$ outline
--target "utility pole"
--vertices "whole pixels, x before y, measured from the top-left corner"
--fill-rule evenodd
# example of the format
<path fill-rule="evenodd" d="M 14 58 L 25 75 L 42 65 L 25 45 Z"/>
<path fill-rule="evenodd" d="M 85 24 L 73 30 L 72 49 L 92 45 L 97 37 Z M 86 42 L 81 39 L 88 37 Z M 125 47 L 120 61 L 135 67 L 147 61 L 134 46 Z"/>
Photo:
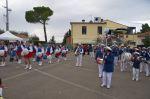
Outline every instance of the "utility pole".
<path fill-rule="evenodd" d="M 5 14 L 6 20 L 6 31 L 9 31 L 9 11 L 10 11 L 12 10 L 8 8 L 8 0 L 6 0 L 6 6 L 4 7 L 6 10 L 6 16 Z"/>

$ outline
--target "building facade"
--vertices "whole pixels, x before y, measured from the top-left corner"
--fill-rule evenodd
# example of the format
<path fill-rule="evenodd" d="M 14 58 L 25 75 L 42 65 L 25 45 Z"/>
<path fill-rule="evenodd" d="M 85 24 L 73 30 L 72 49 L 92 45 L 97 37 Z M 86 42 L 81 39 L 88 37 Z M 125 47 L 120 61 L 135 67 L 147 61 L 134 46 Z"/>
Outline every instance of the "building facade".
<path fill-rule="evenodd" d="M 95 44 L 97 42 L 97 38 L 100 36 L 105 35 L 105 30 L 107 29 L 114 30 L 120 28 L 127 29 L 128 27 L 128 26 L 118 23 L 108 20 L 104 20 L 100 22 L 91 22 L 93 21 L 87 22 L 73 22 L 69 23 L 71 24 L 71 42 L 73 45 L 76 44 L 80 43 L 85 44 Z"/>

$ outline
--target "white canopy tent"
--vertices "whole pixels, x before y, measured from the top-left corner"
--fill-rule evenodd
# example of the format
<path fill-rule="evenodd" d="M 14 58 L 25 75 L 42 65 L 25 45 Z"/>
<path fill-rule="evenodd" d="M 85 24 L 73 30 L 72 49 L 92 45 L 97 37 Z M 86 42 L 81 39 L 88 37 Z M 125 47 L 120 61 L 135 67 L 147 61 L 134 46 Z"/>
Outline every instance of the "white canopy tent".
<path fill-rule="evenodd" d="M 0 40 L 5 40 L 14 41 L 18 40 L 19 41 L 23 41 L 23 39 L 14 35 L 8 31 L 7 31 L 2 34 L 0 34 Z"/>

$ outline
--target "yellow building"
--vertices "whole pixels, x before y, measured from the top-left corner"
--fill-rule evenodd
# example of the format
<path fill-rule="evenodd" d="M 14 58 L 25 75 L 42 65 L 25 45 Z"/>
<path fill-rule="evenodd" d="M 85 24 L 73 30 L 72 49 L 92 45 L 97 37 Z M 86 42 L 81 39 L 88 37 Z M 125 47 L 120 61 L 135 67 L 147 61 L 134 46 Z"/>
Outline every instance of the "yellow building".
<path fill-rule="evenodd" d="M 142 45 L 143 43 L 142 44 L 142 39 L 137 36 L 139 35 L 135 34 L 130 34 L 132 35 L 124 35 L 124 41 L 128 43 L 129 46 L 134 47 L 138 45 Z"/>
<path fill-rule="evenodd" d="M 90 44 L 95 43 L 97 42 L 97 38 L 101 35 L 102 35 L 106 34 L 104 32 L 108 27 L 110 30 L 119 29 L 117 28 L 122 28 L 127 29 L 128 27 L 128 26 L 118 23 L 108 20 L 102 20 L 104 21 L 96 22 L 91 22 L 93 21 L 88 22 L 82 21 L 84 22 L 73 22 L 69 23 L 71 24 L 71 33 L 72 33 L 71 37 L 71 41 L 73 45 L 76 44 L 80 43 L 85 44 Z"/>

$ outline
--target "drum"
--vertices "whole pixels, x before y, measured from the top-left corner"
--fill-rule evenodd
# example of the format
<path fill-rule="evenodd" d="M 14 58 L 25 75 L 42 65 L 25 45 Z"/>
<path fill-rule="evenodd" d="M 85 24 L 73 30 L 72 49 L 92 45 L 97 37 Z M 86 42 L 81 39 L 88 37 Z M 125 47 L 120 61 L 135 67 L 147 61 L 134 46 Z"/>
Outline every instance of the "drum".
<path fill-rule="evenodd" d="M 0 50 L 0 56 L 4 56 L 5 55 L 5 51 L 4 50 Z"/>
<path fill-rule="evenodd" d="M 99 58 L 97 58 L 97 63 L 99 64 L 103 64 L 103 59 Z"/>

